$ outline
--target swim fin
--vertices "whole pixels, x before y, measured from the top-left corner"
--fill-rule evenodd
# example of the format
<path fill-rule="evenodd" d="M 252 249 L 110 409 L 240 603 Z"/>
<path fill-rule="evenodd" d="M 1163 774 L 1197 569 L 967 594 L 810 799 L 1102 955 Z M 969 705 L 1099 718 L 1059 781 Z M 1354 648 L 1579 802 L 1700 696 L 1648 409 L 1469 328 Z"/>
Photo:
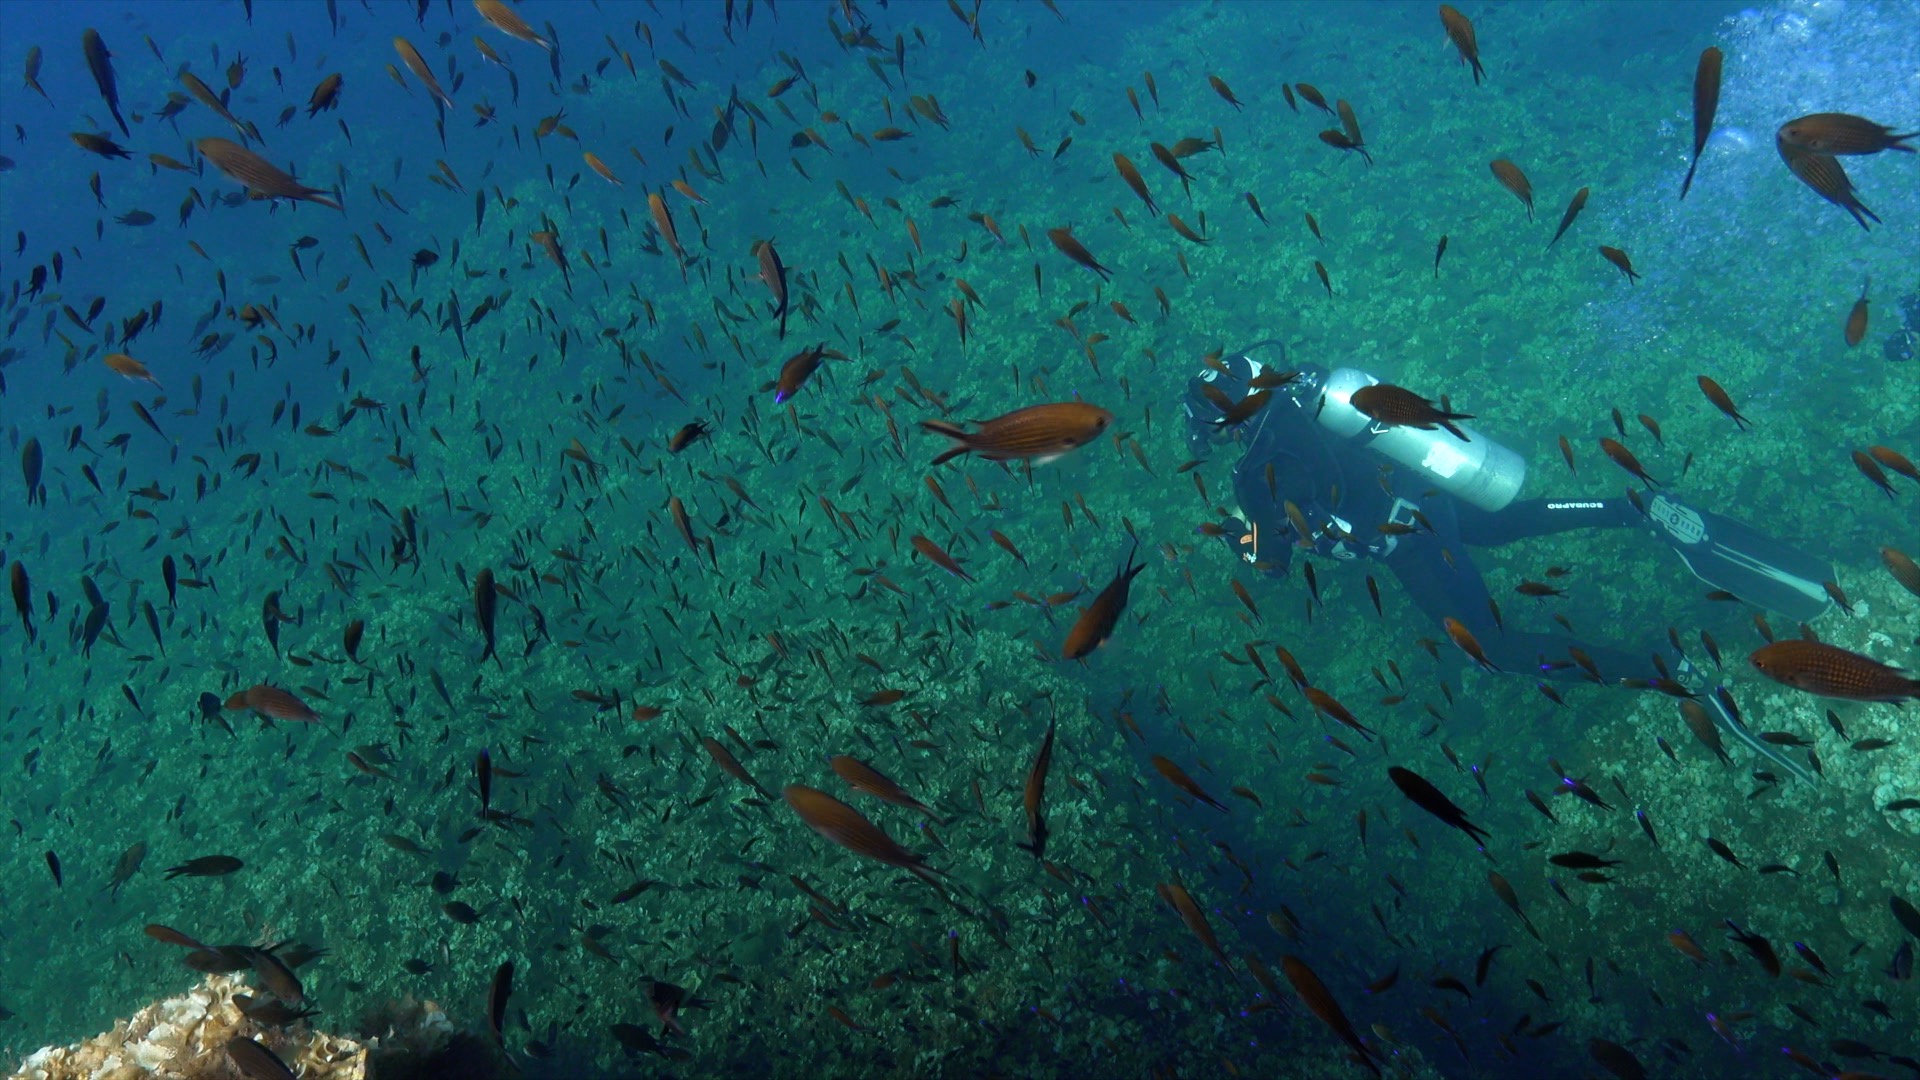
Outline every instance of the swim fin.
<path fill-rule="evenodd" d="M 1833 565 L 1796 550 L 1728 517 L 1691 508 L 1661 494 L 1648 503 L 1648 517 L 1657 535 L 1666 540 L 1696 577 L 1747 602 L 1800 622 L 1811 622 L 1834 605 L 1823 584 L 1836 579 Z"/>

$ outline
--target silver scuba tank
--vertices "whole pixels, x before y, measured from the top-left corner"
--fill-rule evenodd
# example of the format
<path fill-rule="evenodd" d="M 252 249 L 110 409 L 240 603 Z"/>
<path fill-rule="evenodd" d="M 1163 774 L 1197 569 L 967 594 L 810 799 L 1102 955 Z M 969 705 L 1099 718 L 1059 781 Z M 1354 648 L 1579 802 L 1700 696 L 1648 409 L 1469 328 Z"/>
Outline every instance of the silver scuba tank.
<path fill-rule="evenodd" d="M 1497 511 L 1508 505 L 1523 488 L 1527 467 L 1525 459 L 1511 449 L 1492 441 L 1466 424 L 1455 424 L 1471 438 L 1464 442 L 1443 428 L 1428 430 L 1406 426 L 1388 426 L 1375 423 L 1351 404 L 1350 398 L 1356 391 L 1380 381 L 1358 369 L 1342 368 L 1330 372 L 1322 389 L 1322 400 L 1315 405 L 1319 423 L 1338 435 L 1351 439 L 1367 433 L 1366 447 L 1422 474 L 1442 490 L 1486 511 Z"/>

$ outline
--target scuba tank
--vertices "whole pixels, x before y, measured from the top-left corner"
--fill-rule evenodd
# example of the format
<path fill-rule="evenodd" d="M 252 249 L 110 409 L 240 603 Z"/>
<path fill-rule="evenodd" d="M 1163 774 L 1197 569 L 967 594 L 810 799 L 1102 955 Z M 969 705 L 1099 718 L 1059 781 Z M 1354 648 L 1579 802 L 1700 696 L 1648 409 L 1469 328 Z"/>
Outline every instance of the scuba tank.
<path fill-rule="evenodd" d="M 1325 380 L 1316 412 L 1317 421 L 1329 430 L 1419 472 L 1440 489 L 1485 511 L 1497 511 L 1510 504 L 1523 487 L 1527 469 L 1526 460 L 1514 451 L 1485 437 L 1467 424 L 1455 424 L 1471 438 L 1464 442 L 1443 428 L 1428 430 L 1407 426 L 1380 426 L 1350 404 L 1352 394 L 1380 380 L 1351 367 L 1331 371 Z"/>

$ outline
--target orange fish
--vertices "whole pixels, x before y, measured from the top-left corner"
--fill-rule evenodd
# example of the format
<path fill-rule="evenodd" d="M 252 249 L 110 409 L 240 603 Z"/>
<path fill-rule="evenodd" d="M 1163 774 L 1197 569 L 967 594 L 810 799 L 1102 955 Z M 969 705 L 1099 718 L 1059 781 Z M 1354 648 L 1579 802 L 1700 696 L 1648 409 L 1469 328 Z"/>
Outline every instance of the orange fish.
<path fill-rule="evenodd" d="M 1861 701 L 1879 701 L 1897 704 L 1908 699 L 1920 698 L 1920 678 L 1912 677 L 1902 670 L 1878 662 L 1866 656 L 1825 643 L 1801 639 L 1784 639 L 1762 647 L 1751 654 L 1748 660 L 1756 670 L 1778 682 L 1815 695 Z"/>
<path fill-rule="evenodd" d="M 243 692 L 232 695 L 224 703 L 224 707 L 229 710 L 250 709 L 271 719 L 298 722 L 316 722 L 321 717 L 308 707 L 299 698 L 284 690 L 264 684 L 257 684 Z"/>
<path fill-rule="evenodd" d="M 1404 426 L 1427 430 L 1442 427 L 1464 442 L 1471 441 L 1452 421 L 1472 419 L 1473 415 L 1447 411 L 1434 407 L 1434 403 L 1405 388 L 1378 382 L 1353 393 L 1349 401 L 1356 410 L 1384 426 Z"/>
<path fill-rule="evenodd" d="M 1721 411 L 1735 422 L 1737 427 L 1743 430 L 1751 424 L 1739 411 L 1726 391 L 1713 379 L 1705 375 L 1697 376 L 1697 383 L 1705 396 Z"/>
<path fill-rule="evenodd" d="M 1485 73 L 1478 56 L 1477 41 L 1474 28 L 1470 20 L 1454 7 L 1444 3 L 1439 6 L 1439 12 L 1446 34 L 1458 51 L 1463 62 L 1470 64 L 1476 86 L 1480 84 Z"/>
<path fill-rule="evenodd" d="M 1843 335 L 1846 343 L 1850 348 L 1860 344 L 1867 332 L 1869 311 L 1868 286 L 1863 283 L 1863 290 L 1853 306 L 1845 323 Z"/>
<path fill-rule="evenodd" d="M 624 186 L 623 182 L 617 177 L 606 163 L 592 152 L 584 152 L 583 157 L 585 163 L 604 179 L 615 186 Z"/>
<path fill-rule="evenodd" d="M 1031 766 L 1024 786 L 1023 804 L 1028 824 L 1028 841 L 1016 845 L 1042 859 L 1050 831 L 1044 815 L 1044 792 L 1053 749 L 1056 721 L 1050 721 L 1047 732 Z"/>
<path fill-rule="evenodd" d="M 1054 228 L 1047 231 L 1048 237 L 1058 250 L 1074 261 L 1098 274 L 1104 280 L 1111 280 L 1111 270 L 1100 263 L 1094 255 L 1076 238 L 1072 234 L 1070 228 Z"/>
<path fill-rule="evenodd" d="M 1501 670 L 1492 663 L 1475 637 L 1465 625 L 1455 618 L 1448 617 L 1443 620 L 1443 626 L 1449 638 L 1482 669 L 1492 673 Z"/>
<path fill-rule="evenodd" d="M 759 783 L 738 760 L 728 747 L 711 737 L 703 737 L 699 740 L 718 766 L 725 772 L 751 787 L 764 798 L 772 798 Z"/>
<path fill-rule="evenodd" d="M 963 580 L 970 582 L 975 581 L 954 558 L 942 548 L 923 534 L 916 534 L 909 539 L 914 549 L 930 561 Z"/>
<path fill-rule="evenodd" d="M 1719 48 L 1710 46 L 1704 49 L 1699 59 L 1694 84 L 1693 115 L 1694 127 L 1693 156 L 1683 184 L 1680 199 L 1685 198 L 1695 174 L 1700 155 L 1710 135 L 1719 100 L 1724 55 Z"/>
<path fill-rule="evenodd" d="M 970 433 L 944 420 L 921 420 L 921 428 L 950 438 L 951 446 L 931 461 L 934 466 L 969 452 L 989 460 L 1029 460 L 1037 464 L 1046 464 L 1098 438 L 1112 423 L 1115 416 L 1103 408 L 1082 402 L 1063 402 L 1024 407 L 987 421 L 976 421 L 976 430 Z"/>
<path fill-rule="evenodd" d="M 1620 442 L 1609 437 L 1604 437 L 1599 440 L 1603 452 L 1620 467 L 1651 487 L 1660 487 L 1659 482 L 1648 474 L 1635 455 Z"/>
<path fill-rule="evenodd" d="M 553 48 L 551 42 L 537 34 L 523 18 L 502 0 L 472 0 L 473 6 L 486 22 L 502 33 L 519 40 L 536 45 L 551 53 Z"/>
<path fill-rule="evenodd" d="M 1879 553 L 1890 574 L 1900 584 L 1916 597 L 1920 597 L 1920 567 L 1914 559 L 1892 546 L 1883 546 Z"/>
<path fill-rule="evenodd" d="M 195 141 L 195 148 L 229 177 L 242 183 L 253 198 L 301 200 L 314 202 L 341 211 L 342 205 L 327 196 L 328 192 L 300 184 L 292 177 L 249 149 L 224 138 L 208 137 Z"/>
<path fill-rule="evenodd" d="M 147 382 L 158 389 L 164 389 L 146 366 L 141 362 L 124 353 L 112 353 L 104 356 L 103 361 L 110 370 L 130 380 Z"/>
<path fill-rule="evenodd" d="M 1307 964 L 1298 956 L 1288 954 L 1282 956 L 1282 969 L 1297 994 L 1310 1010 L 1351 1049 L 1357 1057 L 1376 1077 L 1383 1074 L 1374 1059 L 1374 1051 L 1364 1043 L 1331 992 Z"/>
<path fill-rule="evenodd" d="M 1605 259 L 1625 274 L 1631 284 L 1635 282 L 1639 275 L 1634 271 L 1627 253 L 1620 249 L 1600 244 L 1599 251 Z"/>
<path fill-rule="evenodd" d="M 1233 92 L 1226 82 L 1217 76 L 1210 73 L 1207 77 L 1209 84 L 1219 96 L 1237 110 L 1241 109 L 1242 105 L 1237 99 Z"/>
<path fill-rule="evenodd" d="M 1777 136 L 1776 149 L 1794 175 L 1824 199 L 1846 210 L 1864 230 L 1870 231 L 1867 218 L 1881 224 L 1881 219 L 1855 196 L 1853 186 L 1844 169 L 1834 155 L 1803 150 Z"/>
<path fill-rule="evenodd" d="M 847 755 L 836 755 L 828 759 L 830 767 L 853 789 L 905 808 L 939 819 L 933 810 L 907 793 L 896 783 L 866 763 Z"/>
<path fill-rule="evenodd" d="M 1159 210 L 1143 178 L 1132 161 L 1123 154 L 1114 152 L 1113 159 L 1116 169 L 1125 183 L 1147 207 L 1152 215 L 1157 215 Z"/>
<path fill-rule="evenodd" d="M 1063 659 L 1082 660 L 1106 642 L 1111 637 L 1127 604 L 1132 580 L 1145 568 L 1144 564 L 1134 564 L 1134 552 L 1130 551 L 1126 565 L 1082 612 L 1069 632 L 1062 646 Z"/>
<path fill-rule="evenodd" d="M 1156 891 L 1180 916 L 1182 920 L 1208 950 L 1231 972 L 1231 964 L 1221 947 L 1216 935 L 1199 907 L 1185 888 L 1178 884 L 1162 883 L 1156 886 Z"/>
<path fill-rule="evenodd" d="M 922 857 L 905 848 L 852 807 L 817 789 L 801 785 L 790 785 L 782 791 L 786 802 L 807 825 L 822 836 L 853 852 L 912 873 L 937 889 L 941 887 L 936 875 L 943 873 L 925 865 Z"/>
<path fill-rule="evenodd" d="M 403 37 L 397 36 L 393 40 L 394 47 L 406 65 L 436 99 L 448 109 L 453 108 L 453 101 L 436 79 L 430 67 L 415 47 Z"/>
<path fill-rule="evenodd" d="M 686 276 L 686 255 L 678 239 L 677 232 L 664 199 L 658 192 L 650 192 L 647 197 L 649 211 L 656 228 L 675 256 L 684 280 Z"/>
<path fill-rule="evenodd" d="M 784 263 L 770 241 L 757 241 L 753 248 L 759 267 L 759 275 L 772 293 L 776 307 L 775 314 L 779 324 L 778 337 L 784 339 L 789 308 L 789 296 Z"/>
<path fill-rule="evenodd" d="M 1916 152 L 1914 147 L 1903 145 L 1903 141 L 1920 135 L 1920 131 L 1901 134 L 1894 134 L 1891 128 L 1853 115 L 1842 113 L 1815 113 L 1789 121 L 1778 130 L 1778 142 L 1804 152 L 1834 155 L 1867 155 L 1890 149 L 1910 153 Z"/>
<path fill-rule="evenodd" d="M 1154 754 L 1151 758 L 1152 765 L 1170 782 L 1192 797 L 1224 813 L 1229 812 L 1227 807 L 1211 796 L 1176 763 L 1162 755 Z"/>

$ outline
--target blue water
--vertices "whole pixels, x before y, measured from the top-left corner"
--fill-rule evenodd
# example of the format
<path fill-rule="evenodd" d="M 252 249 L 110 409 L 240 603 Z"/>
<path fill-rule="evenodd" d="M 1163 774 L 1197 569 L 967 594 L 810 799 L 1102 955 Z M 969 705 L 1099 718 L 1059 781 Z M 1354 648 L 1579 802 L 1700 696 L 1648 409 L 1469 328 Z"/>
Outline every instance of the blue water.
<path fill-rule="evenodd" d="M 1509 625 L 1642 651 L 1711 634 L 1751 726 L 1807 740 L 1826 770 L 1818 784 L 1767 784 L 1748 749 L 1721 767 L 1658 694 L 1568 684 L 1558 706 L 1523 676 L 1474 674 L 1381 566 L 1297 554 L 1287 578 L 1259 576 L 1199 529 L 1234 517 L 1231 439 L 1191 470 L 1181 399 L 1207 355 L 1273 337 L 1301 362 L 1358 368 L 1451 402 L 1531 461 L 1527 496 L 1620 497 L 1629 482 L 1596 443 L 1617 436 L 1684 495 L 1829 562 L 1856 612 L 1823 614 L 1809 632 L 1887 663 L 1920 666 L 1920 603 L 1882 567 L 1880 547 L 1920 552 L 1919 485 L 1892 471 L 1887 498 L 1849 460 L 1870 445 L 1919 455 L 1920 164 L 1898 151 L 1842 160 L 1880 224 L 1868 233 L 1790 175 L 1770 141 L 1788 118 L 1835 110 L 1920 130 L 1920 7 L 1898 3 L 1468 4 L 1488 79 L 1477 88 L 1428 4 L 1036 3 L 941 4 L 851 5 L 872 39 L 853 43 L 841 3 L 640 4 L 531 1 L 516 6 L 560 56 L 491 30 L 466 4 L 276 2 L 0 4 L 2 427 L 10 457 L 39 442 L 46 503 L 0 469 L 0 562 L 27 574 L 33 635 L 9 602 L 1 619 L 0 1047 L 8 1060 L 86 1038 L 203 977 L 141 928 L 157 922 L 212 943 L 325 947 L 300 973 L 319 1030 L 368 1035 L 395 1001 L 430 999 L 480 1048 L 468 1074 L 597 1075 L 1365 1075 L 1279 973 L 1288 954 L 1313 968 L 1384 1067 L 1422 1076 L 1600 1075 L 1590 1039 L 1622 1044 L 1655 1076 L 1797 1075 L 1779 1048 L 1897 1076 L 1840 1039 L 1919 1058 L 1911 946 L 1889 899 L 1920 900 L 1919 813 L 1881 809 L 1920 790 L 1906 718 L 1889 705 L 1820 700 L 1762 679 L 1744 658 L 1792 621 L 1720 600 L 1640 530 L 1566 533 L 1474 554 Z M 971 457 L 933 469 L 923 418 L 976 419 L 1075 397 L 1112 410 L 1112 430 L 1030 474 Z M 246 199 L 192 144 L 240 135 L 199 101 L 158 118 L 183 70 L 224 91 L 265 140 L 255 150 L 345 207 Z M 829 790 L 951 877 L 952 898 L 810 832 L 780 795 L 788 783 Z M 1146 567 L 1108 645 L 1081 664 L 1058 661 L 1063 636 L 1137 541 Z M 1685 202 L 1694 60 L 1711 43 L 1728 53 L 1718 121 Z M 1493 834 L 1483 853 L 1393 789 L 1388 764 L 1420 772 Z M 1049 720 L 1057 720 L 1045 865 L 1026 852 L 1022 786 Z M 853 754 L 939 810 L 939 820 L 848 791 L 825 761 Z M 1340 121 L 1281 94 L 1302 81 L 1355 108 L 1373 165 L 1316 137 Z M 1281 646 L 1381 738 L 1319 720 L 1276 661 Z M 320 717 L 311 724 L 204 706 L 264 684 L 292 692 Z M 764 239 L 781 252 L 792 305 L 782 340 L 753 250 Z M 80 55 L 87 27 L 112 50 L 124 136 Z M 1116 151 L 1206 244 L 1181 239 L 1118 179 Z M 815 344 L 837 350 L 788 403 L 771 392 L 783 362 Z M 1727 918 L 1768 937 L 1791 973 L 1774 979 L 1726 937 Z M 396 34 L 417 46 L 455 103 L 443 116 L 393 48 Z M 1154 887 L 1182 883 L 1230 960 L 1217 959 Z M 496 658 L 484 658 L 473 583 L 483 567 L 498 581 Z M 702 1000 L 666 1032 L 647 1002 L 659 980 Z M 1185 159 L 1192 194 L 1149 151 L 1191 136 L 1223 144 Z M 1628 860 L 1596 884 L 1545 861 L 1572 850 Z M 1716 377 L 1755 424 L 1743 433 L 1699 396 L 1695 376 Z M 488 980 L 516 966 L 501 1040 L 486 1032 Z M 1114 273 L 1105 283 L 1046 239 L 1066 226 Z M 220 853 L 246 864 L 229 876 L 167 878 L 166 868 Z M 1500 157 L 1531 178 L 1533 219 L 1487 168 Z M 1511 591 L 1554 565 L 1569 596 L 1540 605 Z M 1511 881 L 1541 941 L 1489 896 L 1492 868 Z M 1226 812 L 1181 794 L 1148 759 L 1176 761 Z M 684 272 L 648 213 L 659 192 L 688 259 Z M 918 534 L 960 559 L 969 582 L 914 554 Z M 728 747 L 769 798 L 724 771 L 700 739 Z M 339 72 L 339 108 L 307 116 L 314 85 Z M 1592 199 L 1558 246 L 1546 242 L 1581 185 Z M 133 156 L 105 160 L 68 133 L 106 133 Z M 1841 332 L 1864 287 L 1872 317 L 1858 347 Z M 1697 969 L 1666 940 L 1681 928 L 1710 954 Z M 714 433 L 676 455 L 667 440 L 698 419 Z M 473 765 L 483 748 L 495 766 L 486 818 Z M 1636 284 L 1595 253 L 1605 243 L 1631 255 Z M 139 360 L 153 384 L 115 375 L 107 355 Z M 309 1028 L 257 1033 L 290 1056 Z M 546 229 L 568 258 L 565 278 L 531 234 Z M 1581 777 L 1615 810 L 1562 796 Z M 32 46 L 45 98 L 20 84 Z"/>

